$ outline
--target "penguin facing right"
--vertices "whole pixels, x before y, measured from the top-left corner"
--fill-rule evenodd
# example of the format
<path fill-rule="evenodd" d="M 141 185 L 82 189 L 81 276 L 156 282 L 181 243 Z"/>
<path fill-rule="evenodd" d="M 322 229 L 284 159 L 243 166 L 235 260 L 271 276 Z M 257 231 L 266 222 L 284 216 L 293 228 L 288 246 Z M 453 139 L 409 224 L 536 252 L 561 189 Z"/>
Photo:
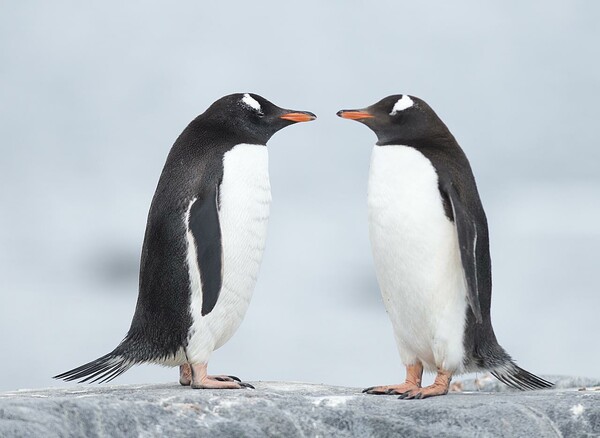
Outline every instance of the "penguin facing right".
<path fill-rule="evenodd" d="M 237 389 L 252 386 L 233 376 L 207 375 L 207 365 L 212 353 L 230 339 L 240 325 L 248 307 L 257 278 L 265 242 L 271 197 L 268 167 L 267 141 L 278 131 L 294 123 L 311 121 L 317 117 L 310 112 L 282 109 L 257 94 L 241 93 L 222 97 L 189 124 L 176 140 L 167 158 L 149 211 L 141 258 L 138 302 L 130 329 L 121 343 L 111 352 L 93 361 L 54 377 L 59 379 L 103 382 L 112 380 L 137 363 L 155 363 L 167 366 L 180 366 L 180 384 L 203 389 Z"/>
<path fill-rule="evenodd" d="M 406 380 L 403 384 L 371 387 L 362 391 L 371 394 L 399 394 L 402 399 L 417 399 L 447 394 L 452 376 L 465 372 L 489 371 L 502 382 L 518 390 L 549 388 L 551 383 L 519 367 L 497 341 L 490 318 L 492 279 L 487 220 L 468 159 L 450 131 L 429 105 L 417 97 L 406 95 L 391 95 L 364 109 L 338 111 L 338 116 L 363 123 L 375 133 L 378 140 L 372 152 L 368 187 L 369 231 L 377 278 L 387 312 L 391 320 L 401 359 L 406 368 Z M 437 373 L 434 384 L 426 387 L 421 386 L 423 369 Z"/>

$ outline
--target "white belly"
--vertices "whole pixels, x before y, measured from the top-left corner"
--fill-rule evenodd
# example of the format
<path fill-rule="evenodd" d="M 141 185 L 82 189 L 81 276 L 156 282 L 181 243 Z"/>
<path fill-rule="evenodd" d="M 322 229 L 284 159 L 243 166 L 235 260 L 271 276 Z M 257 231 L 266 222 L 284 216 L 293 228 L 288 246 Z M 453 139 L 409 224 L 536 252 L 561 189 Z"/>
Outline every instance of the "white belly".
<path fill-rule="evenodd" d="M 466 310 L 466 290 L 455 225 L 445 216 L 439 191 L 437 173 L 429 160 L 414 148 L 403 146 L 375 146 L 372 155 L 368 194 L 370 236 L 377 276 L 386 309 L 391 319 L 401 357 L 405 364 L 412 364 L 419 359 L 427 369 L 443 368 L 450 371 L 461 371 L 463 356 L 463 338 Z"/>
<path fill-rule="evenodd" d="M 207 362 L 212 352 L 227 342 L 240 325 L 248 307 L 257 278 L 265 245 L 271 195 L 268 168 L 268 154 L 266 146 L 259 145 L 239 144 L 225 154 L 223 159 L 224 173 L 219 195 L 220 204 L 219 217 L 221 230 L 223 254 L 223 283 L 216 305 L 208 315 L 201 316 L 202 301 L 201 278 L 199 283 L 192 280 L 192 315 L 193 319 L 187 351 L 188 361 L 193 362 Z"/>

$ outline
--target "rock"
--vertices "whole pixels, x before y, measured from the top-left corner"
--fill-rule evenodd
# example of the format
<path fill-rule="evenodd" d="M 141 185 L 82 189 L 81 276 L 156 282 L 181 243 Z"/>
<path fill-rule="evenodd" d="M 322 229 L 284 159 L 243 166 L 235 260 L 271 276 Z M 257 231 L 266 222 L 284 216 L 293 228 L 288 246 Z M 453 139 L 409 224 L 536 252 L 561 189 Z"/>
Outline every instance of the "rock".
<path fill-rule="evenodd" d="M 556 379 L 559 389 L 525 392 L 508 391 L 492 392 L 472 392 L 467 390 L 475 381 L 463 381 L 463 392 L 422 400 L 400 400 L 395 396 L 376 396 L 362 394 L 359 389 L 312 384 L 272 382 L 252 382 L 257 390 L 196 390 L 176 384 L 111 386 L 78 386 L 64 389 L 25 390 L 0 394 L 0 437 L 82 437 L 156 436 L 233 437 L 375 437 L 398 436 L 425 437 L 437 436 L 456 437 L 483 436 L 513 437 L 522 436 L 600 436 L 600 398 L 599 381 Z M 575 383 L 574 388 L 563 388 L 569 382 Z M 589 388 L 580 391 L 582 385 Z"/>

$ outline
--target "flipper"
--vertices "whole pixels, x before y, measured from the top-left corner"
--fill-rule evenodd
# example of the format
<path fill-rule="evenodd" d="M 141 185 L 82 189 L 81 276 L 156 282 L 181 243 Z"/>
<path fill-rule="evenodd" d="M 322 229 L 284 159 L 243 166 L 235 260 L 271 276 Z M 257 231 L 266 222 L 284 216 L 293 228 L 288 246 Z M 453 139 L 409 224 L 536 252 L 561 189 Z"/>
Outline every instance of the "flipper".
<path fill-rule="evenodd" d="M 478 247 L 483 244 L 482 239 L 488 239 L 486 230 L 478 230 L 478 224 L 486 223 L 476 219 L 462 201 L 456 188 L 450 183 L 447 193 L 451 204 L 454 221 L 457 231 L 462 263 L 466 279 L 468 292 L 467 299 L 473 313 L 478 323 L 482 323 L 482 316 L 480 299 L 480 295 L 485 292 L 480 290 L 479 280 L 480 270 L 486 270 L 490 276 L 491 266 L 488 262 L 485 266 L 481 266 L 482 258 L 478 256 Z"/>
<path fill-rule="evenodd" d="M 223 256 L 220 223 L 218 210 L 219 204 L 218 189 L 216 185 L 201 198 L 196 199 L 190 208 L 188 227 L 192 234 L 196 245 L 197 262 L 199 267 L 202 285 L 202 316 L 206 315 L 212 311 L 217 302 L 222 285 L 223 266 Z"/>

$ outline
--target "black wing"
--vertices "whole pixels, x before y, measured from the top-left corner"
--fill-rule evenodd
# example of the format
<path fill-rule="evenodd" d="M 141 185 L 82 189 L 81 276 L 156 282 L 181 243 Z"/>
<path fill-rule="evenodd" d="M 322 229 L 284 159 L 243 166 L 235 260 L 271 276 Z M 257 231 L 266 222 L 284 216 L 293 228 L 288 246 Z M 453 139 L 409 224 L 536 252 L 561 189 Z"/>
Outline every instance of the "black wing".
<path fill-rule="evenodd" d="M 478 250 L 487 246 L 483 239 L 488 239 L 487 227 L 485 218 L 477 217 L 474 209 L 469 209 L 465 202 L 461 198 L 457 190 L 454 185 L 450 184 L 447 190 L 447 194 L 450 200 L 455 224 L 457 231 L 462 263 L 466 279 L 468 292 L 467 297 L 470 306 L 477 322 L 482 323 L 481 301 L 482 287 L 480 280 L 481 273 L 486 270 L 491 270 L 491 266 L 486 262 L 487 258 L 482 257 Z M 480 266 L 484 263 L 489 266 Z"/>
<path fill-rule="evenodd" d="M 223 261 L 221 232 L 218 211 L 219 207 L 218 194 L 218 186 L 216 185 L 201 198 L 196 199 L 190 208 L 188 227 L 192 234 L 196 247 L 197 260 L 202 284 L 202 306 L 201 315 L 206 315 L 211 312 L 216 304 L 222 285 L 222 267 Z"/>

